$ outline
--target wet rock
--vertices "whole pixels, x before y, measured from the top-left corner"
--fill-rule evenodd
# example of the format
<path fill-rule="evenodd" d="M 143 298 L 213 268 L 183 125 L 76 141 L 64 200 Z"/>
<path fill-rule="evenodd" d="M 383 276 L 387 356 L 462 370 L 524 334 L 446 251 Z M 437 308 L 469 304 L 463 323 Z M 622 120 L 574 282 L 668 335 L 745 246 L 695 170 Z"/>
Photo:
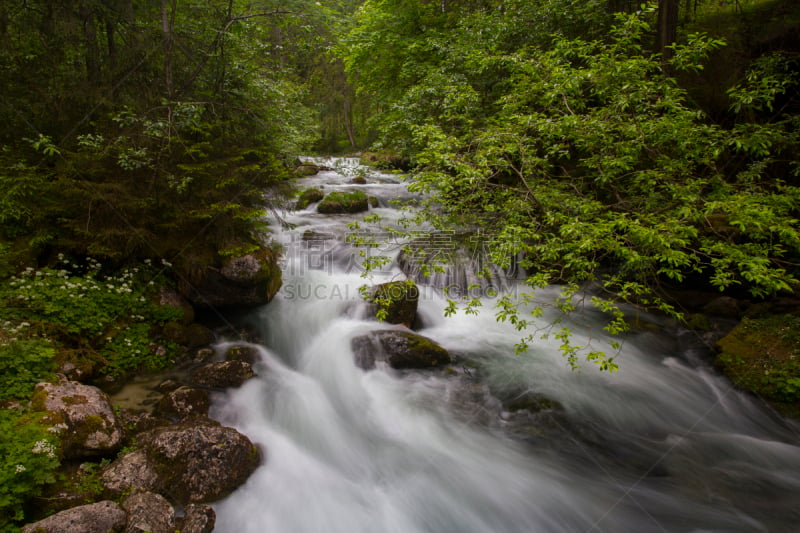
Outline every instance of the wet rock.
<path fill-rule="evenodd" d="M 187 386 L 183 386 L 164 395 L 158 403 L 155 409 L 155 414 L 173 420 L 181 420 L 191 416 L 203 415 L 207 415 L 210 405 L 209 395 L 207 391 Z"/>
<path fill-rule="evenodd" d="M 259 361 L 260 361 L 260 353 L 255 346 L 239 345 L 237 346 L 232 346 L 225 351 L 225 359 L 228 361 L 242 361 L 252 365 Z"/>
<path fill-rule="evenodd" d="M 320 188 L 308 188 L 301 191 L 295 204 L 295 210 L 301 210 L 306 209 L 310 204 L 318 202 L 324 198 L 325 194 Z"/>
<path fill-rule="evenodd" d="M 222 498 L 244 483 L 260 462 L 260 451 L 248 438 L 232 428 L 223 426 L 209 419 L 196 418 L 183 423 L 156 429 L 139 435 L 139 441 L 149 460 L 155 464 L 159 479 L 166 492 L 160 491 L 182 504 L 208 502 Z"/>
<path fill-rule="evenodd" d="M 316 175 L 320 170 L 319 166 L 309 163 L 305 163 L 296 167 L 293 172 L 296 176 L 301 177 L 306 177 Z"/>
<path fill-rule="evenodd" d="M 320 232 L 313 230 L 306 230 L 302 236 L 302 241 L 313 241 L 311 242 L 322 241 L 335 240 L 337 236 L 331 233 Z"/>
<path fill-rule="evenodd" d="M 371 313 L 376 316 L 380 314 L 383 321 L 392 324 L 402 324 L 409 328 L 414 324 L 418 307 L 419 289 L 413 281 L 394 281 L 375 286 L 370 290 L 366 299 L 372 304 Z"/>
<path fill-rule="evenodd" d="M 192 282 L 182 280 L 180 290 L 193 305 L 201 307 L 251 307 L 268 303 L 278 291 L 282 282 L 277 253 L 268 248 L 263 248 L 257 252 L 224 260 L 220 266 L 209 266 L 190 276 Z"/>
<path fill-rule="evenodd" d="M 317 206 L 317 212 L 324 214 L 350 214 L 367 211 L 369 208 L 367 195 L 361 191 L 345 192 L 338 191 L 327 194 Z"/>
<path fill-rule="evenodd" d="M 216 515 L 214 510 L 211 506 L 203 504 L 191 504 L 185 507 L 185 515 L 178 522 L 179 529 L 181 533 L 211 533 L 215 527 Z"/>
<path fill-rule="evenodd" d="M 108 533 L 114 531 L 121 531 L 126 525 L 126 512 L 116 503 L 109 501 L 100 502 L 76 507 L 63 511 L 37 522 L 25 526 L 21 529 L 21 533 Z"/>
<path fill-rule="evenodd" d="M 249 379 L 255 376 L 251 363 L 235 360 L 229 361 L 209 363 L 192 373 L 189 379 L 190 383 L 197 386 L 211 388 L 235 388 L 240 386 Z"/>
<path fill-rule="evenodd" d="M 78 458 L 112 453 L 121 447 L 124 437 L 123 427 L 114 413 L 108 396 L 97 388 L 70 381 L 65 381 L 58 384 L 42 383 L 36 385 L 32 401 L 33 410 L 47 411 L 56 428 L 62 428 L 58 433 L 61 443 L 61 449 L 65 458 Z"/>
<path fill-rule="evenodd" d="M 120 457 L 105 469 L 102 475 L 102 485 L 111 497 L 117 497 L 135 490 L 159 492 L 163 487 L 163 481 L 160 477 L 156 463 L 148 455 L 145 449 L 138 449 Z"/>
<path fill-rule="evenodd" d="M 150 492 L 137 492 L 127 497 L 120 506 L 127 512 L 127 522 L 124 533 L 175 533 L 175 513 L 171 504 L 161 495 Z"/>
<path fill-rule="evenodd" d="M 349 182 L 349 183 L 354 184 L 362 184 L 362 185 L 367 183 L 367 181 L 364 177 L 360 176 L 359 176 L 352 178 Z"/>
<path fill-rule="evenodd" d="M 451 357 L 448 351 L 429 338 L 405 330 L 383 330 L 372 332 L 363 336 L 355 337 L 351 342 L 356 365 L 363 369 L 368 370 L 374 368 L 376 361 L 384 361 L 395 369 L 418 368 L 428 368 L 450 363 Z"/>

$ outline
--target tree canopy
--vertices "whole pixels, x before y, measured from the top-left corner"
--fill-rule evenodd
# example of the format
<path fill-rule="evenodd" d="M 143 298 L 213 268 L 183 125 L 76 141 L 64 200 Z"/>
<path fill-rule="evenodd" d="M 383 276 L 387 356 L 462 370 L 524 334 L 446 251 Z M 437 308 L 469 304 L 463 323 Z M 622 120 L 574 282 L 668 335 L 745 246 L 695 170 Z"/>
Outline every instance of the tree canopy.
<path fill-rule="evenodd" d="M 556 282 L 566 285 L 559 304 L 566 313 L 574 309 L 572 297 L 580 286 L 600 288 L 592 303 L 613 316 L 608 329 L 616 332 L 625 327 L 619 316 L 619 302 L 628 302 L 680 315 L 668 297 L 668 288 L 695 284 L 759 298 L 796 291 L 800 253 L 798 217 L 798 87 L 796 50 L 777 48 L 754 58 L 735 86 L 726 88 L 730 111 L 724 123 L 715 122 L 696 105 L 677 79 L 702 74 L 705 62 L 726 42 L 698 32 L 683 35 L 662 54 L 655 38 L 659 10 L 654 6 L 611 18 L 600 4 L 554 0 L 527 2 L 429 2 L 409 0 L 366 1 L 357 15 L 358 25 L 344 38 L 344 61 L 360 88 L 380 100 L 385 110 L 379 117 L 383 143 L 412 157 L 415 167 L 411 188 L 429 194 L 424 218 L 440 228 L 460 228 L 489 233 L 493 261 L 502 265 L 517 256 L 530 274 L 526 283 L 535 288 Z M 518 302 L 502 300 L 497 317 L 525 325 Z M 589 353 L 603 368 L 613 368 L 601 353 Z M 573 363 L 577 354 L 565 344 L 564 348 Z"/>

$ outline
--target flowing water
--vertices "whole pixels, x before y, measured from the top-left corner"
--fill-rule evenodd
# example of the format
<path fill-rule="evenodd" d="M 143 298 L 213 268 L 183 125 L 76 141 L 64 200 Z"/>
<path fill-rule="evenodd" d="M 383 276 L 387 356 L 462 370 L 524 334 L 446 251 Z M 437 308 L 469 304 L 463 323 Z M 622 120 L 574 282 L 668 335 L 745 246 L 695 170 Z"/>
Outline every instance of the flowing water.
<path fill-rule="evenodd" d="M 619 358 L 620 372 L 604 374 L 586 364 L 580 373 L 569 370 L 554 341 L 536 341 L 527 352 L 516 356 L 514 346 L 520 335 L 511 325 L 497 322 L 488 297 L 480 314 L 442 317 L 446 302 L 437 291 L 423 289 L 420 300 L 421 334 L 434 339 L 457 357 L 452 365 L 440 370 L 399 371 L 384 367 L 366 372 L 356 367 L 350 341 L 355 336 L 391 326 L 367 319 L 357 291 L 362 279 L 357 249 L 342 242 L 352 215 L 318 215 L 314 207 L 287 214 L 275 236 L 285 246 L 284 286 L 274 301 L 248 317 L 264 337 L 257 379 L 216 398 L 212 415 L 237 428 L 265 449 L 265 461 L 243 487 L 217 505 L 217 533 L 413 532 L 606 532 L 800 531 L 800 427 L 739 392 L 708 366 L 706 348 L 687 332 L 668 327 L 628 335 Z M 302 186 L 322 186 L 326 191 L 360 189 L 378 198 L 379 206 L 370 210 L 392 223 L 401 216 L 388 203 L 392 199 L 414 200 L 401 181 L 392 175 L 373 174 L 366 185 L 349 184 L 355 162 L 345 160 L 346 168 L 304 179 Z M 585 330 L 577 332 L 578 340 L 599 339 L 602 322 L 587 312 Z M 509 408 L 509 400 L 534 394 L 553 401 L 517 410 Z M 372 282 L 401 278 L 395 262 Z"/>

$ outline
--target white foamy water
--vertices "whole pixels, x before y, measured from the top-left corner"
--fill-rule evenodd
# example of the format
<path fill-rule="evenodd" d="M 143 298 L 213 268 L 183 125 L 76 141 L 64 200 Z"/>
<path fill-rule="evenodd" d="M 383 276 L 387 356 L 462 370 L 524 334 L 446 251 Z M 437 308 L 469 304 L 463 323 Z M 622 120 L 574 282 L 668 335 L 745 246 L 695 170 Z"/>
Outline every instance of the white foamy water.
<path fill-rule="evenodd" d="M 277 299 L 249 317 L 265 338 L 257 379 L 216 399 L 212 415 L 243 432 L 265 449 L 265 461 L 242 488 L 217 504 L 217 533 L 387 532 L 609 532 L 794 531 L 800 521 L 800 453 L 797 424 L 778 417 L 732 387 L 697 357 L 698 345 L 665 334 L 641 333 L 628 337 L 618 358 L 620 372 L 606 375 L 585 364 L 581 372 L 570 371 L 555 341 L 539 340 L 519 356 L 513 349 L 521 334 L 510 325 L 497 322 L 489 299 L 479 314 L 443 318 L 444 298 L 423 288 L 419 311 L 424 326 L 420 333 L 434 339 L 457 356 L 453 365 L 442 370 L 401 372 L 381 367 L 367 373 L 354 365 L 351 338 L 390 326 L 366 319 L 357 288 L 365 282 L 351 256 L 359 250 L 340 242 L 351 217 L 318 215 L 312 207 L 285 217 L 294 228 L 277 236 L 288 249 L 283 288 Z M 502 398 L 532 392 L 557 401 L 563 407 L 541 413 L 503 411 Z M 380 211 L 396 221 L 399 216 L 387 203 L 404 188 L 394 176 L 382 175 L 360 188 L 381 198 Z M 347 173 L 325 172 L 304 182 L 330 190 L 352 188 Z M 576 329 L 576 343 L 602 340 L 602 324 L 587 313 L 583 329 Z M 338 240 L 302 244 L 301 235 L 308 229 L 338 235 Z M 400 271 L 391 267 L 375 281 L 401 278 Z"/>

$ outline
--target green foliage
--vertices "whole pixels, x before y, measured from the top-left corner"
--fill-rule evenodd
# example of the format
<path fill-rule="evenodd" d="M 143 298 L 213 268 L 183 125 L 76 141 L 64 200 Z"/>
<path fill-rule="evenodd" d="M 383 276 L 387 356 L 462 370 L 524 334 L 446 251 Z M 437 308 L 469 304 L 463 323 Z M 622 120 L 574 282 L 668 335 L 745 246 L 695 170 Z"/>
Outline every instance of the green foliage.
<path fill-rule="evenodd" d="M 23 504 L 30 498 L 40 494 L 43 487 L 55 481 L 54 471 L 60 464 L 56 438 L 53 433 L 33 416 L 19 411 L 0 409 L 0 432 L 3 436 L 0 442 L 0 531 L 13 531 L 16 524 L 24 520 Z"/>
<path fill-rule="evenodd" d="M 62 257 L 60 270 L 49 268 L 34 270 L 30 268 L 17 277 L 13 277 L 0 286 L 0 298 L 5 304 L 0 313 L 0 320 L 4 321 L 7 338 L 0 347 L 10 358 L 4 360 L 2 378 L 16 397 L 24 397 L 35 383 L 48 377 L 53 365 L 52 359 L 58 347 L 90 346 L 101 354 L 104 363 L 103 374 L 120 375 L 136 369 L 154 370 L 164 368 L 174 356 L 177 347 L 170 343 L 153 344 L 151 328 L 180 318 L 180 310 L 154 303 L 155 282 L 166 283 L 158 271 L 147 265 L 131 268 L 113 276 L 101 274 L 101 263 L 89 258 L 82 267 Z"/>
<path fill-rule="evenodd" d="M 714 123 L 694 107 L 671 71 L 703 72 L 702 62 L 724 44 L 698 31 L 672 47 L 673 54 L 666 64 L 643 44 L 652 39 L 651 10 L 617 17 L 606 41 L 563 35 L 538 35 L 527 40 L 503 32 L 522 15 L 497 10 L 487 17 L 481 8 L 462 18 L 426 12 L 433 21 L 414 31 L 416 15 L 394 17 L 388 0 L 364 5 L 360 25 L 351 33 L 346 60 L 365 90 L 381 95 L 388 110 L 381 118 L 387 123 L 385 139 L 416 163 L 411 190 L 429 195 L 422 218 L 438 229 L 458 228 L 492 235 L 488 253 L 494 263 L 502 266 L 515 256 L 531 275 L 527 282 L 533 288 L 559 282 L 570 290 L 554 304 L 564 319 L 575 314 L 574 288 L 591 284 L 607 297 L 587 301 L 608 316 L 607 332 L 617 334 L 626 330 L 619 301 L 682 316 L 664 298 L 665 288 L 699 280 L 718 290 L 742 290 L 758 299 L 797 288 L 800 246 L 797 210 L 800 189 L 795 186 L 799 140 L 794 115 L 777 115 L 752 121 L 741 115 L 728 129 Z M 793 68 L 772 56 L 755 63 L 747 79 L 728 94 L 741 109 L 778 110 L 772 103 L 794 89 Z M 570 364 L 576 364 L 578 352 L 602 368 L 613 370 L 613 361 L 592 348 L 571 346 L 569 328 L 557 319 L 553 332 Z M 497 319 L 510 321 L 522 331 L 531 325 L 519 302 L 502 299 Z M 392 27 L 391 43 L 381 44 L 368 32 Z M 433 4 L 410 2 L 419 10 L 434 9 Z M 523 350 L 533 337 L 529 334 L 519 345 Z"/>
<path fill-rule="evenodd" d="M 19 400 L 23 401 L 29 399 L 34 386 L 41 381 L 53 379 L 55 349 L 50 341 L 41 338 L 23 339 L 18 340 L 13 337 L 8 340 L 4 339 L 0 344 L 0 400 Z M 22 322 L 12 327 L 10 322 L 6 320 L 4 335 L 25 335 L 24 329 L 31 327 L 30 323 Z"/>

